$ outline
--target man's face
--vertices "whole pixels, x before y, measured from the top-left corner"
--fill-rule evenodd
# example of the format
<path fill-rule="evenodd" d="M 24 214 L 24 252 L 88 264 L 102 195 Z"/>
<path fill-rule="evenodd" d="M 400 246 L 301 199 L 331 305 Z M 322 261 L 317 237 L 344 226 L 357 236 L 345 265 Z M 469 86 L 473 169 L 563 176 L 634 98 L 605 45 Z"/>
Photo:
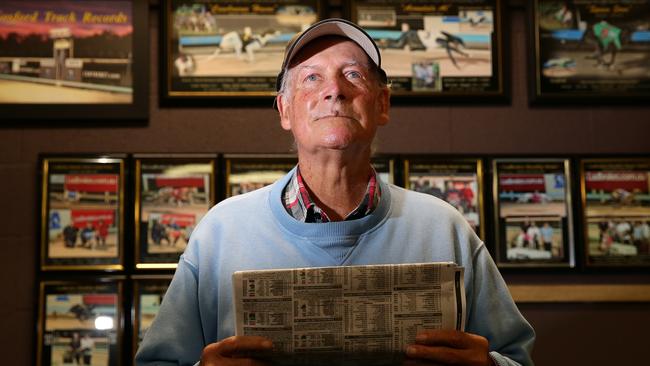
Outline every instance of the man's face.
<path fill-rule="evenodd" d="M 344 150 L 362 152 L 370 149 L 377 127 L 388 122 L 389 93 L 387 87 L 381 87 L 374 72 L 369 66 L 369 59 L 363 50 L 352 41 L 334 37 L 316 39 L 301 50 L 295 58 L 290 70 L 287 91 L 278 97 L 278 105 L 283 129 L 292 131 L 298 147 L 298 152 L 312 154 L 324 149 Z"/>

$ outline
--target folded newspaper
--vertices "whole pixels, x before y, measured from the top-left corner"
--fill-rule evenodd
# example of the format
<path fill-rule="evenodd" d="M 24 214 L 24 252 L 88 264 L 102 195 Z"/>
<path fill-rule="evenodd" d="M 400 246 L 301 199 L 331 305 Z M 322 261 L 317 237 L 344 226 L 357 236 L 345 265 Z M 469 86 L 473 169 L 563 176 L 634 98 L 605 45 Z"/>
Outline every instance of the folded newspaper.
<path fill-rule="evenodd" d="M 355 360 L 373 358 L 390 362 L 391 357 L 401 357 L 407 345 L 413 343 L 418 332 L 425 329 L 449 329 L 464 330 L 466 307 L 462 267 L 450 262 L 347 266 L 241 271 L 233 273 L 233 283 L 236 329 L 236 335 L 257 335 L 270 338 L 275 346 L 272 353 L 257 356 L 285 360 L 279 364 L 317 363 L 308 356 L 328 354 L 326 363 L 355 364 Z M 332 358 L 331 354 L 346 355 L 337 359 Z"/>

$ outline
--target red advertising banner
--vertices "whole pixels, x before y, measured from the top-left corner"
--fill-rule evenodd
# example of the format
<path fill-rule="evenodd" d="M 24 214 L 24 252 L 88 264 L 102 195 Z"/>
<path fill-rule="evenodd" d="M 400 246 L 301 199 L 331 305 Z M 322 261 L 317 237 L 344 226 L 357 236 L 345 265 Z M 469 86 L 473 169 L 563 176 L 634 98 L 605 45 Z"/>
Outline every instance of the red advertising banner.
<path fill-rule="evenodd" d="M 96 228 L 101 220 L 110 227 L 114 225 L 115 214 L 115 210 L 109 209 L 74 209 L 70 211 L 73 224 L 76 228 L 81 228 L 85 227 L 87 223 L 91 223 Z"/>
<path fill-rule="evenodd" d="M 176 188 L 185 187 L 196 187 L 200 188 L 205 185 L 205 181 L 203 177 L 176 177 L 172 178 L 168 177 L 156 177 L 155 182 L 157 187 L 172 187 Z"/>
<path fill-rule="evenodd" d="M 161 220 L 161 224 L 169 225 L 172 221 L 181 227 L 193 226 L 195 223 L 195 215 L 191 214 L 163 214 Z"/>
<path fill-rule="evenodd" d="M 83 303 L 89 305 L 117 305 L 117 295 L 113 294 L 89 294 L 87 295 L 83 295 Z"/>
<path fill-rule="evenodd" d="M 118 191 L 119 176 L 115 174 L 72 174 L 65 176 L 64 188 L 68 191 L 91 192 L 109 192 L 113 193 Z"/>
<path fill-rule="evenodd" d="M 520 192 L 532 192 L 537 191 L 542 192 L 546 192 L 544 176 L 543 174 L 503 174 L 499 176 L 499 186 L 501 192 L 509 191 Z"/>
<path fill-rule="evenodd" d="M 585 183 L 587 191 L 596 190 L 613 191 L 617 189 L 622 189 L 630 191 L 638 190 L 639 192 L 648 193 L 648 173 L 635 171 L 600 171 L 598 172 L 586 172 L 585 179 Z"/>

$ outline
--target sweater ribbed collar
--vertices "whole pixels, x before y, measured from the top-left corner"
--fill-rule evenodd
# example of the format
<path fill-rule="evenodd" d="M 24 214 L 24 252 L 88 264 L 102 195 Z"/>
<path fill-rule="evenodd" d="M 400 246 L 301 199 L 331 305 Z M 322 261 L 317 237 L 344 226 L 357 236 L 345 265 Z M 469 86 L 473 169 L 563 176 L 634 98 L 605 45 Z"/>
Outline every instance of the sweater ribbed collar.
<path fill-rule="evenodd" d="M 356 220 L 321 223 L 306 223 L 298 221 L 289 214 L 284 207 L 282 199 L 282 194 L 283 190 L 295 172 L 296 166 L 289 173 L 272 185 L 268 203 L 274 216 L 279 224 L 285 229 L 295 235 L 300 237 L 317 239 L 325 237 L 356 237 L 370 231 L 382 223 L 388 216 L 391 204 L 390 190 L 387 184 L 379 179 L 379 183 L 381 187 L 382 196 L 378 206 L 371 214 Z"/>

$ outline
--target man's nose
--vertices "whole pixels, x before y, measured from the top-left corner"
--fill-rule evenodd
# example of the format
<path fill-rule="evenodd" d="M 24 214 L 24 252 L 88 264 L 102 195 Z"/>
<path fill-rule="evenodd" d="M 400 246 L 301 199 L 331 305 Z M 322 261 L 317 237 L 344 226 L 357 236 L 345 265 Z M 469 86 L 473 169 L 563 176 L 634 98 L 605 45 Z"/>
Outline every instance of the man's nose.
<path fill-rule="evenodd" d="M 323 99 L 327 101 L 338 102 L 346 99 L 346 81 L 343 77 L 333 77 L 328 79 L 322 90 Z"/>

